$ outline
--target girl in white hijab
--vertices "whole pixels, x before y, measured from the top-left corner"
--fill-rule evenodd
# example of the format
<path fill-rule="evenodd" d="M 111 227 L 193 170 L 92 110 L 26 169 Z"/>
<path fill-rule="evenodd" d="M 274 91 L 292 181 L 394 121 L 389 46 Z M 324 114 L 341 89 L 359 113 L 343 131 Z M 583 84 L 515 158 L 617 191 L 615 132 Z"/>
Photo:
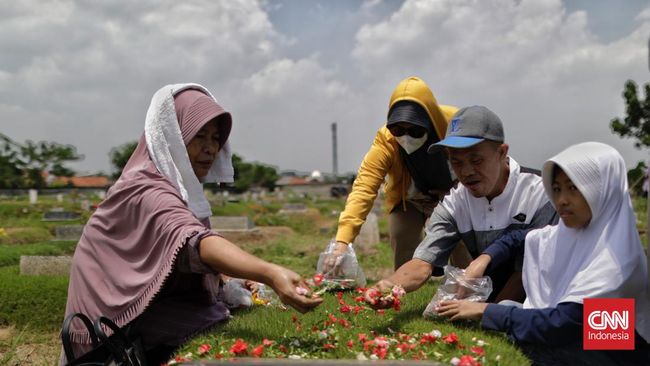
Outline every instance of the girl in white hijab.
<path fill-rule="evenodd" d="M 439 308 L 439 313 L 452 319 L 481 319 L 482 328 L 504 331 L 520 344 L 537 364 L 591 363 L 604 364 L 650 364 L 650 296 L 646 258 L 636 226 L 636 220 L 628 190 L 626 169 L 622 156 L 613 148 L 602 143 L 588 142 L 569 147 L 545 163 L 542 174 L 545 189 L 561 219 L 558 225 L 530 231 L 525 238 L 523 280 L 527 298 L 522 307 L 457 301 L 443 302 Z M 584 298 L 635 298 L 635 351 L 582 351 L 582 310 Z M 515 240 L 506 239 L 492 244 L 501 246 L 504 257 L 523 248 L 514 248 Z M 493 265 L 504 258 L 490 258 Z"/>

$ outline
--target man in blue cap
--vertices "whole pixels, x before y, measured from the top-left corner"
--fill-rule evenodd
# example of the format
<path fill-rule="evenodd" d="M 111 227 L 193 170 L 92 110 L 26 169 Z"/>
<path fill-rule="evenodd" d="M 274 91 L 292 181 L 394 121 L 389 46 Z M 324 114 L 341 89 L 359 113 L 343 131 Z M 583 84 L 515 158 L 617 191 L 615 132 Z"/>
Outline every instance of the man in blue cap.
<path fill-rule="evenodd" d="M 477 258 L 482 254 L 493 258 L 499 256 L 489 244 L 511 230 L 539 228 L 557 221 L 557 216 L 545 193 L 539 172 L 524 168 L 508 155 L 509 146 L 505 143 L 503 125 L 498 116 L 484 106 L 469 106 L 461 109 L 452 117 L 444 139 L 430 146 L 429 153 L 446 149 L 451 166 L 460 184 L 449 193 L 433 211 L 426 229 L 426 236 L 416 250 L 412 259 L 404 264 L 392 275 L 378 282 L 373 288 L 382 291 L 399 284 L 408 292 L 416 290 L 422 286 L 435 270 L 445 266 L 454 247 L 462 239 L 472 257 Z M 496 302 L 507 299 L 522 302 L 525 297 L 521 276 L 523 252 L 513 261 L 500 262 L 494 260 L 488 265 L 475 260 L 467 272 L 485 273 L 491 277 L 493 284 L 493 291 L 488 300 Z M 375 307 L 387 307 L 391 304 L 374 303 Z M 367 291 L 366 296 L 369 301 L 374 302 Z"/>

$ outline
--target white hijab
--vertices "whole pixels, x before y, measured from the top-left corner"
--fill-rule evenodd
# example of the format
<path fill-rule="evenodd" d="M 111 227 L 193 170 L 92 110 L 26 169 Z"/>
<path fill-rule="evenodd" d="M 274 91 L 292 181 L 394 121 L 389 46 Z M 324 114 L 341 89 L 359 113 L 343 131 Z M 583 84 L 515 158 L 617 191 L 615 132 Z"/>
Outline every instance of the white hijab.
<path fill-rule="evenodd" d="M 148 151 L 157 168 L 169 181 L 173 183 L 190 209 L 198 219 L 204 219 L 211 216 L 210 204 L 204 196 L 202 183 L 233 183 L 234 174 L 230 144 L 228 139 L 219 152 L 209 172 L 202 182 L 197 178 L 192 168 L 182 136 L 174 104 L 174 96 L 186 89 L 198 89 L 217 101 L 206 88 L 198 84 L 187 83 L 167 85 L 158 90 L 154 95 L 146 115 L 145 126 L 145 135 Z"/>
<path fill-rule="evenodd" d="M 646 341 L 650 341 L 650 296 L 646 258 L 636 226 L 636 220 L 628 190 L 627 173 L 623 158 L 615 149 L 605 144 L 594 142 L 588 142 L 572 146 L 550 159 L 544 165 L 542 175 L 547 196 L 551 197 L 554 165 L 558 165 L 572 181 L 585 198 L 592 212 L 591 222 L 583 229 L 568 228 L 561 220 L 558 225 L 531 231 L 526 237 L 523 271 L 523 282 L 527 297 L 523 308 L 540 308 L 555 307 L 558 303 L 567 302 L 583 303 L 583 298 L 635 298 L 635 328 Z"/>

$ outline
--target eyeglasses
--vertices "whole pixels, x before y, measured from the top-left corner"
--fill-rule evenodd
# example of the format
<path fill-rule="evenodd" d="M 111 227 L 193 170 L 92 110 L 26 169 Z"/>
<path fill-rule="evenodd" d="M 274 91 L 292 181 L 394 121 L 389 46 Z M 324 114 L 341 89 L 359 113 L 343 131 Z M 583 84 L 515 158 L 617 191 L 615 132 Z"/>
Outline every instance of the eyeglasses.
<path fill-rule="evenodd" d="M 423 128 L 418 126 L 414 126 L 409 128 L 407 128 L 400 126 L 392 126 L 388 129 L 394 137 L 400 137 L 406 134 L 414 138 L 420 138 L 426 134 L 427 130 Z"/>

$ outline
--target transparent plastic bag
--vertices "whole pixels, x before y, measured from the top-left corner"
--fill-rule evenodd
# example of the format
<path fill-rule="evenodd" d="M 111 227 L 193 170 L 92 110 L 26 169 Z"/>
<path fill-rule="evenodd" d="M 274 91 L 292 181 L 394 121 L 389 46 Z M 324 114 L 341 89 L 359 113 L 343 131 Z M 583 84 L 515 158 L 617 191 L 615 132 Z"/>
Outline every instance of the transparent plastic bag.
<path fill-rule="evenodd" d="M 438 315 L 435 309 L 441 301 L 448 300 L 458 300 L 462 299 L 474 302 L 482 302 L 486 301 L 492 291 L 492 280 L 487 276 L 469 279 L 465 279 L 465 270 L 450 265 L 444 266 L 444 283 L 439 286 L 435 294 L 427 306 L 423 313 L 424 318 L 436 318 Z M 464 293 L 462 297 L 459 296 L 460 293 Z"/>
<path fill-rule="evenodd" d="M 347 252 L 342 255 L 339 255 L 334 259 L 335 263 L 332 268 L 325 268 L 325 263 L 327 259 L 334 255 L 334 250 L 337 244 L 333 238 L 324 252 L 320 253 L 319 259 L 317 265 L 317 273 L 322 273 L 325 281 L 337 283 L 342 288 L 346 288 L 365 287 L 366 283 L 365 275 L 359 264 L 352 244 L 348 244 Z"/>
<path fill-rule="evenodd" d="M 245 284 L 245 280 L 241 279 L 232 279 L 225 281 L 222 288 L 223 296 L 223 300 L 227 307 L 231 309 L 242 308 L 246 308 L 251 307 L 253 303 L 252 298 L 252 293 L 246 288 Z"/>
<path fill-rule="evenodd" d="M 257 305 L 274 306 L 284 307 L 277 294 L 269 287 L 261 283 L 256 283 L 255 290 L 254 288 L 253 293 L 252 300 L 253 298 L 253 303 Z"/>

